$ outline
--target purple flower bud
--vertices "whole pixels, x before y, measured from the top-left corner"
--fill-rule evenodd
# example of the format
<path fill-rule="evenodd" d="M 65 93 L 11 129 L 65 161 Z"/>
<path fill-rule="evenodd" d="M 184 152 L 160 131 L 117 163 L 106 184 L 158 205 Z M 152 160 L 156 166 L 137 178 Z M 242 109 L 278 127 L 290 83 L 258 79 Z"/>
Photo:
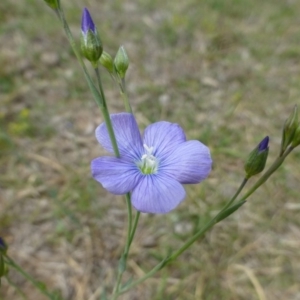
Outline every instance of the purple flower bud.
<path fill-rule="evenodd" d="M 5 254 L 7 250 L 8 247 L 7 246 L 3 238 L 0 237 L 0 253 L 4 253 Z"/>
<path fill-rule="evenodd" d="M 249 155 L 244 167 L 246 173 L 246 177 L 247 179 L 263 171 L 265 167 L 268 155 L 269 149 L 268 145 L 269 141 L 269 137 L 267 135 L 253 150 Z"/>
<path fill-rule="evenodd" d="M 258 148 L 259 152 L 266 151 L 264 150 L 268 149 L 269 137 L 267 136 L 259 143 Z"/>
<path fill-rule="evenodd" d="M 95 68 L 97 67 L 99 58 L 100 58 L 103 51 L 103 48 L 101 40 L 97 32 L 97 30 L 89 12 L 87 8 L 84 8 L 82 15 L 81 32 L 81 48 L 83 56 L 90 61 Z"/>
<path fill-rule="evenodd" d="M 87 8 L 84 8 L 82 15 L 81 29 L 84 34 L 87 34 L 89 30 L 93 31 L 95 34 L 96 30 L 95 25 Z"/>

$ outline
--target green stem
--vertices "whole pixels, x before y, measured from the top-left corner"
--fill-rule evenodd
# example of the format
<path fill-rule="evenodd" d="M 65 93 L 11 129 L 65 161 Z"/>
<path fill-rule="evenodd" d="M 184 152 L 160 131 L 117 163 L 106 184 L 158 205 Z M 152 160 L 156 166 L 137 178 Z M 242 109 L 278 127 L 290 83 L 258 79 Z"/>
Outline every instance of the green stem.
<path fill-rule="evenodd" d="M 106 124 L 109 135 L 113 148 L 114 152 L 116 157 L 120 157 L 120 155 L 116 139 L 113 128 L 108 109 L 106 101 L 106 98 L 103 89 L 99 68 L 97 67 L 95 70 L 96 75 L 99 88 L 102 100 L 102 104 L 100 107 L 102 113 Z"/>
<path fill-rule="evenodd" d="M 238 196 L 247 183 L 247 179 L 245 178 L 244 178 L 240 186 L 235 194 L 232 198 L 222 209 L 214 218 L 210 221 L 199 231 L 193 236 L 181 247 L 174 253 L 169 257 L 168 262 L 169 263 L 174 260 L 179 256 L 187 249 L 197 240 L 203 236 L 210 228 L 214 226 L 217 222 L 218 217 L 231 205 Z"/>
<path fill-rule="evenodd" d="M 141 212 L 137 211 L 135 217 L 132 230 L 131 232 L 130 241 L 129 240 L 130 246 L 132 242 L 135 234 L 136 230 L 140 215 L 140 213 Z"/>
<path fill-rule="evenodd" d="M 171 262 L 183 252 L 186 248 L 182 251 L 177 251 L 171 256 L 162 261 L 157 265 L 149 272 L 144 276 L 130 284 L 125 287 L 118 292 L 118 295 L 120 295 L 124 293 L 134 287 L 143 282 L 154 275 L 157 272 L 163 268 L 163 267 Z M 197 239 L 204 235 L 207 230 L 208 230 L 215 225 L 214 219 L 213 219 L 200 231 L 197 234 Z M 178 249 L 181 250 L 182 248 Z"/>
<path fill-rule="evenodd" d="M 129 102 L 128 96 L 126 91 L 126 87 L 125 78 L 121 78 L 123 79 L 119 82 L 120 93 L 123 100 L 126 111 L 132 114 L 132 109 Z"/>
<path fill-rule="evenodd" d="M 232 203 L 233 203 L 240 193 L 245 186 L 248 181 L 248 179 L 246 178 L 244 178 L 239 188 L 235 194 L 232 198 L 225 206 L 222 210 L 221 213 L 220 211 L 216 217 L 221 214 L 222 211 L 224 211 L 229 207 L 230 207 Z"/>
<path fill-rule="evenodd" d="M 112 300 L 116 300 L 118 298 L 119 294 L 119 289 L 123 273 L 119 272 L 118 273 L 117 278 L 115 286 L 113 290 L 113 295 Z"/>
<path fill-rule="evenodd" d="M 168 259 L 168 263 L 176 259 L 180 255 L 188 248 L 198 239 L 203 236 L 205 232 L 215 225 L 219 216 L 231 205 L 238 196 L 244 187 L 248 180 L 245 178 L 234 196 L 216 216 L 201 230 L 192 237 L 179 249 Z M 284 154 L 282 157 L 278 157 L 272 165 L 259 179 L 253 186 L 239 201 L 239 203 L 245 200 L 259 187 L 278 169 L 283 162 L 287 156 L 293 149 L 291 146 Z"/>
<path fill-rule="evenodd" d="M 149 278 L 151 277 L 165 266 L 166 262 L 166 260 L 163 260 L 158 264 L 149 272 L 143 277 L 135 281 L 129 285 L 128 285 L 122 289 L 118 292 L 117 296 L 119 296 L 132 288 L 143 282 Z M 117 299 L 118 298 L 113 298 L 113 300 Z"/>
<path fill-rule="evenodd" d="M 123 274 L 126 269 L 127 260 L 131 244 L 133 240 L 136 230 L 140 214 L 140 213 L 141 212 L 137 211 L 134 221 L 133 226 L 132 225 L 132 212 L 131 208 L 130 193 L 127 197 L 128 193 L 126 196 L 128 211 L 128 233 L 127 237 L 126 244 L 124 251 L 119 262 L 119 266 L 118 271 L 116 283 L 113 290 L 112 296 L 112 300 L 116 300 L 119 296 L 120 294 L 119 289 L 120 291 L 120 286 Z"/>
<path fill-rule="evenodd" d="M 131 198 L 129 193 L 127 193 L 125 197 L 126 197 L 126 201 L 128 214 L 128 227 L 127 236 L 126 245 L 124 251 L 124 256 L 126 260 L 129 252 L 131 242 L 130 240 L 132 232 L 132 213 Z"/>
<path fill-rule="evenodd" d="M 37 281 L 30 275 L 25 271 L 16 263 L 15 263 L 13 259 L 12 259 L 7 255 L 5 255 L 6 263 L 6 264 L 10 266 L 16 270 L 21 274 L 29 281 L 43 294 L 48 298 L 52 300 L 55 299 L 53 295 L 47 291 L 45 287 L 41 286 L 41 284 Z"/>

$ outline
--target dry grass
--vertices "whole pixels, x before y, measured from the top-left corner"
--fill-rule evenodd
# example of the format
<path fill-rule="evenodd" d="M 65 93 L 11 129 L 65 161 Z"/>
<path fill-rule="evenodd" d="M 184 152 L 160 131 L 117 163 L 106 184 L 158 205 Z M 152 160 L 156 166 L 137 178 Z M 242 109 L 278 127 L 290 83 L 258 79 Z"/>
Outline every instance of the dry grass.
<path fill-rule="evenodd" d="M 211 147 L 214 169 L 209 179 L 200 185 L 187 187 L 188 197 L 174 212 L 163 216 L 143 215 L 133 245 L 125 278 L 138 278 L 153 266 L 171 249 L 175 249 L 197 228 L 218 211 L 226 200 L 232 196 L 243 177 L 243 164 L 248 152 L 267 134 L 271 138 L 269 164 L 278 154 L 281 126 L 300 97 L 299 1 L 250 0 L 166 1 L 62 1 L 74 35 L 78 37 L 81 6 L 87 5 L 91 9 L 107 51 L 114 55 L 120 43 L 125 45 L 131 61 L 128 80 L 128 88 L 133 108 L 142 129 L 151 122 L 164 119 L 181 124 L 185 129 L 189 139 L 199 139 Z M 98 300 L 102 286 L 112 287 L 115 277 L 115 269 L 126 236 L 126 209 L 123 199 L 106 193 L 90 176 L 89 162 L 103 153 L 94 137 L 94 129 L 102 120 L 73 55 L 54 15 L 41 1 L 27 1 L 5 0 L 0 3 L 0 102 L 0 234 L 9 242 L 9 255 L 36 278 L 47 283 L 50 288 L 60 290 L 63 299 L 82 300 Z M 120 299 L 246 300 L 300 299 L 300 280 L 299 161 L 300 155 L 298 150 L 287 159 L 285 164 L 251 199 L 239 212 L 217 226 L 183 255 L 178 261 Z M 103 77 L 111 112 L 123 111 L 122 101 L 107 75 Z M 12 270 L 9 277 L 31 299 L 44 299 L 31 285 Z M 22 299 L 13 287 L 3 281 L 0 292 L 0 300 Z"/>

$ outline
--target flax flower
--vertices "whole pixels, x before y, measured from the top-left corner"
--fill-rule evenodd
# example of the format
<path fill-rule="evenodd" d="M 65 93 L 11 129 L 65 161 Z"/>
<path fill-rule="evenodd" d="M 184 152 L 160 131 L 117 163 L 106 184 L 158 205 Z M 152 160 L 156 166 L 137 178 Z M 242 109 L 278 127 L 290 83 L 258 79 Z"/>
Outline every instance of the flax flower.
<path fill-rule="evenodd" d="M 187 141 L 182 128 L 177 124 L 162 121 L 149 125 L 145 130 L 143 137 L 141 137 L 136 121 L 133 115 L 128 113 L 111 114 L 111 119 L 115 133 L 120 153 L 120 157 L 105 156 L 94 159 L 91 164 L 92 175 L 105 189 L 114 194 L 120 195 L 131 191 L 131 198 L 132 204 L 139 212 L 154 213 L 167 213 L 176 207 L 185 198 L 185 191 L 182 184 L 195 184 L 200 182 L 206 178 L 210 172 L 212 163 L 209 150 L 205 145 L 200 142 L 195 140 Z M 108 152 L 113 153 L 113 149 L 109 137 L 106 125 L 103 123 L 96 130 L 96 137 L 98 141 Z"/>

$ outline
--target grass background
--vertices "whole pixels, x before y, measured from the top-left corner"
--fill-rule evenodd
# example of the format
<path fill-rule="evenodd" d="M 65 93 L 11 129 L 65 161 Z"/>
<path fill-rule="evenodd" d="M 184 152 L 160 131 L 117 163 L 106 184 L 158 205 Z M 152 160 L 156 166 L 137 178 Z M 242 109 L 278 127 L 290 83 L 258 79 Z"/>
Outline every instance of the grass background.
<path fill-rule="evenodd" d="M 126 48 L 131 62 L 127 82 L 130 99 L 139 124 L 143 128 L 153 121 L 164 120 L 178 123 L 185 129 L 188 139 L 199 139 L 210 147 L 214 165 L 210 178 L 196 186 L 187 186 L 187 198 L 177 209 L 166 215 L 142 215 L 132 249 L 125 278 L 138 278 L 157 263 L 171 249 L 176 249 L 198 228 L 217 212 L 234 193 L 244 176 L 243 165 L 247 155 L 264 136 L 271 136 L 268 166 L 279 152 L 282 124 L 300 98 L 300 18 L 300 2 L 296 0 L 205 0 L 169 1 L 143 0 L 120 1 L 79 0 L 61 1 L 74 35 L 79 40 L 81 12 L 83 5 L 90 9 L 107 52 L 114 55 L 122 43 Z M 115 268 L 126 236 L 126 210 L 123 198 L 110 195 L 90 177 L 90 160 L 104 153 L 94 138 L 94 129 L 102 120 L 78 65 L 54 14 L 41 0 L 1 0 L 0 8 L 0 234 L 9 244 L 9 254 L 32 275 L 60 292 L 64 300 L 99 300 L 100 288 L 105 285 L 110 289 L 115 279 Z M 241 209 L 227 220 L 219 224 L 174 263 L 154 277 L 120 298 L 124 300 L 145 299 L 223 300 L 256 299 L 300 299 L 300 205 L 299 166 L 300 152 L 296 149 L 281 168 Z M 122 102 L 116 88 L 105 73 L 104 85 L 111 112 L 123 111 Z M 31 299 L 45 299 L 18 274 L 11 270 L 10 279 Z M 0 290 L 0 299 L 22 299 L 15 289 L 4 280 Z"/>

